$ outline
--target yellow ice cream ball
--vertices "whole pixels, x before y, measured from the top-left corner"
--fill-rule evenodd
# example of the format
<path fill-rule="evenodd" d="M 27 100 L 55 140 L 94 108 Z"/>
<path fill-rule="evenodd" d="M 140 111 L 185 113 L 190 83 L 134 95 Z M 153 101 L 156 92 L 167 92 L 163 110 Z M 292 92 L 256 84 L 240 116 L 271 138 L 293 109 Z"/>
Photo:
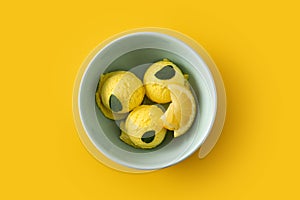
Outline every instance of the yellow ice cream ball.
<path fill-rule="evenodd" d="M 133 110 L 128 116 L 125 123 L 125 131 L 133 145 L 133 146 L 145 149 L 150 149 L 155 147 L 159 145 L 164 140 L 167 130 L 163 127 L 163 123 L 161 119 L 163 112 L 158 106 L 154 105 L 141 105 Z"/>
<path fill-rule="evenodd" d="M 155 63 L 150 66 L 145 73 L 143 81 L 144 83 L 147 97 L 153 101 L 159 103 L 167 103 L 171 101 L 170 92 L 168 88 L 166 87 L 170 84 L 175 84 L 184 85 L 185 83 L 185 78 L 183 74 L 179 68 L 173 63 L 167 59 L 163 59 L 163 60 Z"/>
<path fill-rule="evenodd" d="M 98 107 L 102 112 L 104 116 L 110 119 L 115 120 L 119 120 L 123 119 L 127 117 L 128 113 L 123 113 L 117 114 L 119 113 L 114 113 L 108 108 L 103 105 L 100 93 L 101 93 L 102 87 L 104 83 L 109 78 L 117 74 L 122 74 L 126 72 L 122 71 L 114 71 L 116 72 L 111 72 L 107 74 L 103 75 L 103 73 L 100 77 L 100 81 L 99 81 L 97 90 L 95 96 L 96 103 Z"/>
<path fill-rule="evenodd" d="M 145 94 L 145 90 L 142 81 L 138 78 L 131 72 L 119 71 L 119 72 L 114 74 L 114 75 L 109 77 L 103 84 L 100 94 L 103 105 L 114 113 L 120 114 L 122 113 L 126 113 L 130 111 L 141 104 L 143 100 Z"/>

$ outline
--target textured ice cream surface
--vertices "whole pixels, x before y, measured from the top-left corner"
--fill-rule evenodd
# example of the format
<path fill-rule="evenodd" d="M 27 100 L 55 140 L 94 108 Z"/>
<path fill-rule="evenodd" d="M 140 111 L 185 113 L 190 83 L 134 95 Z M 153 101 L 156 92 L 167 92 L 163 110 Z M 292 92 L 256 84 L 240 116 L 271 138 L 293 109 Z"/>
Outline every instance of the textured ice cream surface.
<path fill-rule="evenodd" d="M 158 106 L 154 105 L 141 105 L 133 110 L 128 116 L 125 122 L 124 127 L 121 127 L 122 131 L 120 138 L 128 144 L 137 148 L 149 149 L 157 146 L 164 140 L 167 130 L 163 126 L 163 124 L 160 118 L 163 114 L 163 111 Z"/>
<path fill-rule="evenodd" d="M 104 83 L 109 78 L 118 74 L 122 74 L 126 72 L 122 71 L 117 71 L 115 72 L 111 72 L 104 75 L 102 74 L 100 78 L 95 96 L 96 103 L 99 108 L 102 112 L 104 116 L 110 119 L 115 120 L 120 120 L 126 118 L 126 117 L 128 113 L 120 113 L 122 114 L 114 113 L 111 111 L 112 110 L 103 105 L 102 99 L 101 97 L 101 93 L 102 87 Z"/>
<path fill-rule="evenodd" d="M 103 84 L 100 92 L 101 100 L 104 106 L 110 110 L 114 113 L 118 114 L 127 113 L 142 103 L 145 94 L 145 90 L 142 81 L 133 74 L 133 73 L 125 71 L 118 71 L 116 74 L 116 72 L 111 76 L 107 78 Z M 108 76 L 109 74 L 103 75 Z"/>
<path fill-rule="evenodd" d="M 181 70 L 172 62 L 166 59 L 161 60 L 163 61 L 159 61 L 153 64 L 149 67 L 145 73 L 143 81 L 144 83 L 147 97 L 153 101 L 159 103 L 167 103 L 171 101 L 170 92 L 168 88 L 166 87 L 170 84 L 174 84 L 183 85 L 185 84 L 185 78 Z"/>

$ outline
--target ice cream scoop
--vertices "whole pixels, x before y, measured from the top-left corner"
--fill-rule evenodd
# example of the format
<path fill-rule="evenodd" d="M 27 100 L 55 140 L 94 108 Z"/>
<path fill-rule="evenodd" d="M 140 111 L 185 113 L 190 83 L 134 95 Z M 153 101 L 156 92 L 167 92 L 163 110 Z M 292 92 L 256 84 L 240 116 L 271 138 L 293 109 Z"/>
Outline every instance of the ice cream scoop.
<path fill-rule="evenodd" d="M 111 72 L 103 76 L 109 76 L 105 81 L 100 89 L 100 94 L 101 100 L 104 106 L 112 112 L 116 114 L 120 114 L 127 113 L 135 108 L 141 104 L 143 100 L 145 92 L 142 81 L 132 73 L 128 71 L 119 71 L 115 72 Z"/>
<path fill-rule="evenodd" d="M 159 145 L 164 139 L 167 131 L 163 126 L 163 124 L 160 118 L 163 114 L 163 111 L 158 106 L 154 105 L 141 105 L 133 110 L 128 116 L 125 122 L 124 128 L 121 125 L 122 133 L 120 137 L 123 141 L 132 146 L 138 148 L 148 149 L 153 148 Z"/>
<path fill-rule="evenodd" d="M 163 59 L 162 61 L 159 61 L 153 64 L 149 67 L 145 73 L 143 81 L 145 86 L 146 92 L 147 97 L 153 101 L 157 103 L 167 103 L 171 101 L 170 92 L 168 88 L 167 89 L 167 85 L 172 84 L 184 85 L 185 83 L 185 78 L 181 70 L 172 62 L 167 59 Z"/>

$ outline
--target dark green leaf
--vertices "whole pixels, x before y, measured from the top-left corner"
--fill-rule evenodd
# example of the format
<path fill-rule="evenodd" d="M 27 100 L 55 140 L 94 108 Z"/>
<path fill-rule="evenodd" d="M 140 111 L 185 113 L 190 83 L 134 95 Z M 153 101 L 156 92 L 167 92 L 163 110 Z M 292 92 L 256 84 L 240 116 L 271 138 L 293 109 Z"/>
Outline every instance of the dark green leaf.
<path fill-rule="evenodd" d="M 120 101 L 119 100 L 115 95 L 111 94 L 109 101 L 109 103 L 110 107 L 113 112 L 118 112 L 122 110 L 122 105 Z"/>
<path fill-rule="evenodd" d="M 171 79 L 171 78 L 175 76 L 176 71 L 174 70 L 173 66 L 169 65 L 164 66 L 161 70 L 160 70 L 155 73 L 155 75 L 158 79 L 165 80 Z"/>
<path fill-rule="evenodd" d="M 155 131 L 153 130 L 149 131 L 148 131 L 144 133 L 141 139 L 143 142 L 148 143 L 152 142 L 154 140 L 155 136 Z"/>

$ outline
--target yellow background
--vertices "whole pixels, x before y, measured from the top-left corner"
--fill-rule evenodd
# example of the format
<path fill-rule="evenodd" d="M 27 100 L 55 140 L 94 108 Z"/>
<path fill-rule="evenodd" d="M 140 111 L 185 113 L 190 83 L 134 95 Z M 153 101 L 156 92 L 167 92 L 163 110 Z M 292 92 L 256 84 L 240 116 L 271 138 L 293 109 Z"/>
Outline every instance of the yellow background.
<path fill-rule="evenodd" d="M 230 0 L 222 1 L 211 0 L 203 1 L 190 0 L 180 1 L 161 0 L 143 1 L 51 1 L 3 1 L 0 6 L 0 52 L 1 62 L 0 85 L 1 131 L 0 146 L 0 199 L 174 199 L 300 199 L 299 182 L 300 177 L 299 148 L 300 133 L 299 128 L 299 69 L 300 65 L 299 58 L 300 35 L 299 26 L 300 17 L 298 1 L 263 1 L 259 0 L 247 1 Z M 174 29 L 190 36 L 203 45 L 215 61 L 223 77 L 227 91 L 228 101 L 228 110 L 225 127 L 219 141 L 209 156 L 203 160 L 199 160 L 196 153 L 178 165 L 155 172 L 141 175 L 121 173 L 106 167 L 99 163 L 87 152 L 77 136 L 72 115 L 72 91 L 75 78 L 81 64 L 90 51 L 106 38 L 122 31 L 147 26 L 156 26 Z"/>

